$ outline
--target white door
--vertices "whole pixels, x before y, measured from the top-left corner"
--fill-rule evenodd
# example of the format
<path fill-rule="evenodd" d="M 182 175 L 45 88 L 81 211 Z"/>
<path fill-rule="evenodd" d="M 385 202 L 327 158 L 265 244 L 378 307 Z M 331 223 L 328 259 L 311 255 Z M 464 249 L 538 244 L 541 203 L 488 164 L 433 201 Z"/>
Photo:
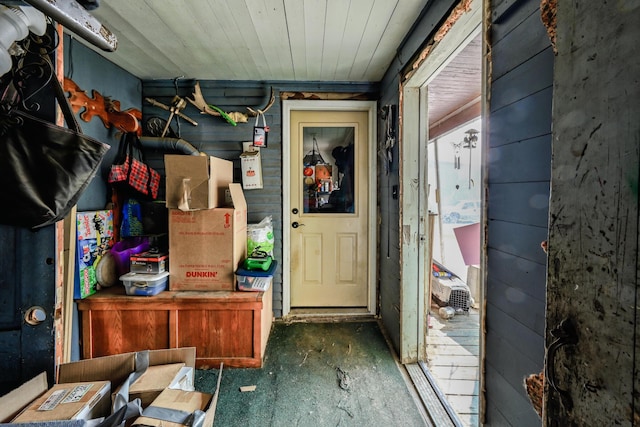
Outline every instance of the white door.
<path fill-rule="evenodd" d="M 313 307 L 368 307 L 370 291 L 369 231 L 370 227 L 369 208 L 370 197 L 369 178 L 369 126 L 368 111 L 292 111 L 290 117 L 290 221 L 285 226 L 290 226 L 290 303 L 292 308 Z"/>

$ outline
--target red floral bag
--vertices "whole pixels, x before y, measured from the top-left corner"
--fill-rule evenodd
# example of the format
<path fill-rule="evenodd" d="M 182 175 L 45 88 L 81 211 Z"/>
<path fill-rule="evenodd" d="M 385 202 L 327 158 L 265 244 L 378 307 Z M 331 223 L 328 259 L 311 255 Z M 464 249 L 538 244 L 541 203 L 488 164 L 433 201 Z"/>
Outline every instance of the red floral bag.
<path fill-rule="evenodd" d="M 160 183 L 160 174 L 149 166 L 146 162 L 141 143 L 136 133 L 125 133 L 121 138 L 117 157 L 111 167 L 107 182 L 114 184 L 123 184 L 130 189 L 134 190 L 141 195 L 151 199 L 156 199 L 158 195 L 158 191 Z"/>

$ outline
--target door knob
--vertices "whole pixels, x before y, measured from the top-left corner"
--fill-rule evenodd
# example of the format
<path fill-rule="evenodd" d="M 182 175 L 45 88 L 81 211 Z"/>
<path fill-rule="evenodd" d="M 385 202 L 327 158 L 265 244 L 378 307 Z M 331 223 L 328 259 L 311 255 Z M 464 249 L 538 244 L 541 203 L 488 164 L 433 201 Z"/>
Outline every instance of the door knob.
<path fill-rule="evenodd" d="M 304 224 L 299 224 L 298 222 L 294 222 L 291 224 L 293 228 L 297 228 L 301 226 L 304 226 Z"/>
<path fill-rule="evenodd" d="M 34 326 L 39 324 L 45 321 L 47 316 L 45 311 L 42 307 L 36 306 L 32 306 L 34 307 L 29 308 L 25 314 L 25 321 L 29 324 Z"/>

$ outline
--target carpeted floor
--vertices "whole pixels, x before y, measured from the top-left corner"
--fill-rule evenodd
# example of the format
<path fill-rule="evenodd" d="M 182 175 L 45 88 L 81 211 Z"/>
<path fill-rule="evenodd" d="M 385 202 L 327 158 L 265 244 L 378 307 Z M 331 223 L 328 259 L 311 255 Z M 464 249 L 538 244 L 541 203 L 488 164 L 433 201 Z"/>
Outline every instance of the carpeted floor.
<path fill-rule="evenodd" d="M 321 427 L 350 426 L 386 427 L 395 426 L 409 427 L 426 425 L 376 322 L 321 323 L 276 323 L 273 327 L 266 351 L 264 367 L 260 369 L 223 369 L 214 426 L 278 427 L 305 426 Z M 216 390 L 218 370 L 196 370 L 196 389 L 212 393 Z M 240 392 L 242 386 L 256 386 L 254 391 Z"/>

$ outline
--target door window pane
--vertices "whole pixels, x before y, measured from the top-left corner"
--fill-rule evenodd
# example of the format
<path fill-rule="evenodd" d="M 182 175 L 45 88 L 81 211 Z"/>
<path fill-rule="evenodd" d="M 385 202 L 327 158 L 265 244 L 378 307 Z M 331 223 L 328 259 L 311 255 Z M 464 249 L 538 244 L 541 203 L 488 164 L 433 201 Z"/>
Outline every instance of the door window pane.
<path fill-rule="evenodd" d="M 354 127 L 304 127 L 303 132 L 302 169 L 303 173 L 301 189 L 304 203 L 304 213 L 353 213 L 355 204 L 355 193 L 354 170 L 355 166 Z"/>

